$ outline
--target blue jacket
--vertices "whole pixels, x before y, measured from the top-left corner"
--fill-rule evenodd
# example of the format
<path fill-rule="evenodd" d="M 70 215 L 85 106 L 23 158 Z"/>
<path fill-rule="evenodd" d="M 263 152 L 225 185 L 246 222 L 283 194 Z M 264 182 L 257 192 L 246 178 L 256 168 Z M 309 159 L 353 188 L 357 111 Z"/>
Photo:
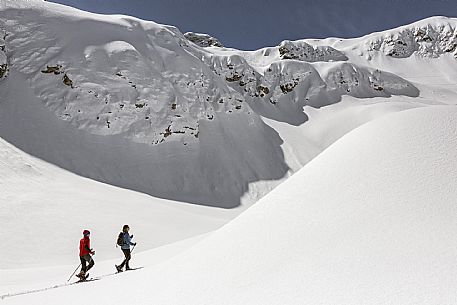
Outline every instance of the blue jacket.
<path fill-rule="evenodd" d="M 135 243 L 132 242 L 131 239 L 133 235 L 131 236 L 127 233 L 129 232 L 124 232 L 123 238 L 123 242 L 121 248 L 125 250 L 130 249 L 130 245 L 134 245 Z"/>

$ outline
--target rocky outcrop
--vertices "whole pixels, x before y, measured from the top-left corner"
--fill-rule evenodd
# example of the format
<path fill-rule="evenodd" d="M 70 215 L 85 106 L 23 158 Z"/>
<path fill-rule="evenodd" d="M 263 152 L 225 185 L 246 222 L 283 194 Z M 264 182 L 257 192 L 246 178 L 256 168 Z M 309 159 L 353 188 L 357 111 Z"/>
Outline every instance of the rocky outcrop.
<path fill-rule="evenodd" d="M 360 98 L 366 98 L 378 96 L 381 97 L 389 97 L 393 95 L 402 95 L 416 97 L 419 95 L 419 90 L 413 85 L 399 76 L 377 69 L 374 70 L 363 67 L 359 67 L 353 64 L 347 63 L 343 63 L 343 64 L 336 66 L 329 70 L 325 78 L 328 92 L 336 92 L 340 95 L 348 95 Z"/>
<path fill-rule="evenodd" d="M 46 69 L 42 70 L 41 72 L 46 74 L 50 74 L 52 73 L 56 75 L 63 73 L 62 68 L 62 66 L 60 65 L 51 66 L 47 65 Z"/>
<path fill-rule="evenodd" d="M 7 77 L 9 70 L 8 61 L 7 63 L 6 46 L 6 41 L 7 33 L 3 31 L 0 30 L 0 80 Z"/>
<path fill-rule="evenodd" d="M 218 47 L 223 47 L 222 43 L 217 39 L 207 34 L 203 34 L 191 32 L 184 33 L 184 37 L 188 39 L 190 41 L 201 47 L 209 47 L 213 46 Z"/>
<path fill-rule="evenodd" d="M 317 62 L 322 61 L 326 62 L 331 61 L 346 61 L 348 58 L 340 51 L 328 46 L 319 46 L 315 47 L 305 42 L 301 41 L 283 41 L 279 46 L 279 54 L 282 59 L 291 59 L 303 61 L 308 62 Z"/>
<path fill-rule="evenodd" d="M 320 107 L 339 101 L 344 94 L 360 98 L 377 97 L 389 97 L 393 95 L 418 96 L 419 92 L 416 87 L 399 76 L 377 69 L 371 69 L 344 61 L 333 63 L 331 68 L 323 74 L 317 70 L 313 64 L 305 61 L 298 61 L 299 56 L 293 60 L 281 60 L 272 62 L 261 75 L 244 57 L 235 53 L 229 56 L 209 56 L 202 52 L 203 60 L 228 86 L 238 92 L 240 96 L 235 99 L 240 103 L 234 109 L 246 108 L 242 105 L 243 101 L 256 113 L 266 117 L 296 125 L 303 123 L 307 119 L 302 110 L 305 105 Z M 342 52 L 334 51 L 317 55 L 311 51 L 303 58 L 330 61 L 338 59 L 347 59 Z M 310 50 L 320 50 L 309 46 Z"/>
<path fill-rule="evenodd" d="M 379 51 L 390 57 L 399 58 L 405 58 L 409 57 L 415 53 L 420 56 L 435 58 L 447 53 L 452 53 L 457 59 L 457 30 L 452 24 L 445 24 L 437 25 L 426 24 L 403 28 L 397 31 L 391 31 L 388 34 L 371 41 L 368 48 L 369 51 Z"/>

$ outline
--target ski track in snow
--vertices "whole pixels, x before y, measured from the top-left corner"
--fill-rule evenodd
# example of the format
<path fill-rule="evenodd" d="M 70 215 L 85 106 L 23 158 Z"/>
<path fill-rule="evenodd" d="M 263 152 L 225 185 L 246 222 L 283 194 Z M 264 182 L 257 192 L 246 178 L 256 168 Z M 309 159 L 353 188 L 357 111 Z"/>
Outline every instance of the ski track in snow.
<path fill-rule="evenodd" d="M 3 299 L 22 295 L 43 292 L 49 290 L 73 285 L 78 284 L 82 284 L 94 281 L 99 280 L 105 277 L 114 275 L 117 273 L 111 273 L 113 274 L 108 274 L 106 275 L 93 278 L 90 278 L 85 281 L 80 281 L 72 282 L 61 284 L 57 284 L 53 286 L 39 289 L 28 290 L 9 294 L 1 295 L 0 294 L 0 299 L 3 300 Z"/>
<path fill-rule="evenodd" d="M 87 280 L 83 281 L 71 281 L 71 280 L 66 283 L 53 285 L 53 286 L 42 288 L 23 291 L 20 292 L 10 293 L 4 295 L 0 295 L 0 299 L 3 300 L 3 299 L 22 295 L 43 292 L 49 290 L 73 285 L 78 284 L 82 284 L 91 282 L 95 281 L 121 273 L 122 272 L 113 272 L 115 273 L 106 274 L 99 276 L 93 277 L 89 277 Z M 144 267 L 135 267 L 128 271 L 123 271 L 125 272 L 129 272 L 141 269 Z"/>

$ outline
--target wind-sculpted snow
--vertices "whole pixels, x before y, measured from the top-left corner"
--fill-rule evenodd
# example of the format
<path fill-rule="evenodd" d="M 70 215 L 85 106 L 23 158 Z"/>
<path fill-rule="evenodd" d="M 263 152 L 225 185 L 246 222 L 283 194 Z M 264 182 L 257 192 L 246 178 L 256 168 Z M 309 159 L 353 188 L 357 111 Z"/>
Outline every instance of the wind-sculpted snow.
<path fill-rule="evenodd" d="M 308 122 L 308 114 L 302 109 L 306 106 L 317 108 L 338 103 L 346 97 L 368 98 L 416 97 L 421 93 L 414 83 L 384 68 L 382 61 L 374 62 L 362 56 L 370 45 L 370 54 L 387 48 L 387 42 L 375 35 L 353 41 L 284 41 L 278 46 L 255 51 L 243 51 L 211 46 L 207 36 L 183 34 L 176 28 L 125 16 L 107 16 L 88 13 L 43 1 L 18 1 L 4 0 L 0 5 L 0 52 L 1 136 L 23 149 L 43 159 L 90 178 L 166 198 L 225 207 L 237 206 L 244 195 L 247 202 L 254 202 L 306 161 L 292 167 L 288 162 L 292 159 L 309 161 L 311 156 L 296 137 L 290 142 L 285 142 L 275 128 L 275 122 L 284 123 L 294 128 Z M 438 31 L 432 20 L 430 29 L 422 34 L 416 31 L 416 40 L 421 38 L 419 51 L 453 49 L 453 27 L 449 26 Z M 276 181 L 256 188 L 250 188 L 254 182 Z M 427 49 L 428 37 L 441 42 Z M 283 151 L 286 145 L 301 146 L 299 150 Z M 413 29 L 406 27 L 388 33 L 400 34 Z M 203 45 L 191 37 L 205 37 Z M 407 54 L 411 49 L 400 51 L 397 46 L 396 54 Z M 317 151 L 322 151 L 326 145 L 315 144 Z M 332 137 L 317 142 L 328 143 L 336 139 Z M 70 157 L 68 146 L 78 152 Z M 355 122 L 366 121 L 356 117 Z"/>

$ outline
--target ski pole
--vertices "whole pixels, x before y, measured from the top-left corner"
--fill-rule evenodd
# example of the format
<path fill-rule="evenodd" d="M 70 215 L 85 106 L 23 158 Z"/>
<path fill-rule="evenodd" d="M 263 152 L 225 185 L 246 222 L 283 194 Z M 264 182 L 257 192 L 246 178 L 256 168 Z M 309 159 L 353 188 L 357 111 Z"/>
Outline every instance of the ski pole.
<path fill-rule="evenodd" d="M 70 277 L 67 281 L 67 282 L 70 281 L 70 280 L 72 277 L 74 275 L 81 265 L 81 263 L 80 263 L 73 273 L 72 273 Z"/>
<path fill-rule="evenodd" d="M 132 253 L 136 245 L 136 244 L 131 248 L 133 249 L 129 252 Z"/>

